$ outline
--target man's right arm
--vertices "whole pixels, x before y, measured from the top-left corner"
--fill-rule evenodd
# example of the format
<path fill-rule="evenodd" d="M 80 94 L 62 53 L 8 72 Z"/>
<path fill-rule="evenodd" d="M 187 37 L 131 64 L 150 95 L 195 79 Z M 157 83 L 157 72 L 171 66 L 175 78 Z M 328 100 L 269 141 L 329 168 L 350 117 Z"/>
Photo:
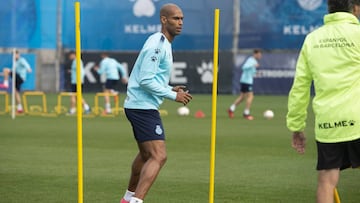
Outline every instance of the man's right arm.
<path fill-rule="evenodd" d="M 304 45 L 301 51 L 296 67 L 296 72 L 293 84 L 289 94 L 288 101 L 288 111 L 286 120 L 288 129 L 293 132 L 302 132 L 305 128 L 306 124 L 307 110 L 310 99 L 310 88 L 312 81 L 312 77 L 307 64 L 306 45 Z"/>

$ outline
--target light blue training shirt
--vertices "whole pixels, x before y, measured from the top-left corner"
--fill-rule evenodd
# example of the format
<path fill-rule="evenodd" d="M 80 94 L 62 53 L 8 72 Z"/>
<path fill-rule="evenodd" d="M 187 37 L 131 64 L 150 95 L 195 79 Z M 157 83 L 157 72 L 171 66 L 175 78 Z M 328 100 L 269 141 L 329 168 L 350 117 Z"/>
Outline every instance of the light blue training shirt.
<path fill-rule="evenodd" d="M 255 76 L 256 72 L 256 67 L 258 63 L 256 59 L 252 56 L 250 56 L 245 62 L 242 67 L 242 73 L 240 81 L 240 83 L 243 83 L 251 85 L 253 84 L 253 77 Z"/>
<path fill-rule="evenodd" d="M 168 85 L 170 78 L 170 72 L 173 64 L 172 49 L 171 44 L 162 33 L 158 32 L 153 34 L 148 38 L 139 54 L 139 55 L 135 63 L 129 78 L 127 90 L 127 97 L 124 103 L 124 107 L 130 109 L 159 109 L 160 106 L 165 98 L 175 101 L 177 93 L 172 91 L 172 87 Z"/>
<path fill-rule="evenodd" d="M 100 75 L 104 73 L 105 73 L 106 77 L 106 79 L 114 80 L 118 80 L 120 79 L 119 75 L 119 71 L 121 73 L 122 77 L 125 77 L 125 70 L 123 66 L 116 60 L 112 58 L 106 57 L 100 61 L 100 67 L 97 71 Z"/>
<path fill-rule="evenodd" d="M 76 60 L 75 58 L 72 62 L 71 69 L 71 84 L 76 84 Z M 81 77 L 81 83 L 83 83 L 84 79 L 84 69 L 83 62 L 81 59 L 80 63 L 80 67 L 81 73 L 80 71 Z"/>
<path fill-rule="evenodd" d="M 26 59 L 22 57 L 18 57 L 20 58 L 15 62 L 15 72 L 20 76 L 23 81 L 26 81 L 27 71 L 30 70 L 31 70 L 31 68 L 29 64 L 26 60 Z"/>

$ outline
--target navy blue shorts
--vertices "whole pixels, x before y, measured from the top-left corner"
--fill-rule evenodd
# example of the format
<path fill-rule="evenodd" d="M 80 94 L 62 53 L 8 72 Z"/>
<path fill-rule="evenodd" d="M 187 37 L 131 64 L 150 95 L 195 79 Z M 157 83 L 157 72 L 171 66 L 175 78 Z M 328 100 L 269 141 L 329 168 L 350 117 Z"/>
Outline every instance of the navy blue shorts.
<path fill-rule="evenodd" d="M 76 92 L 77 88 L 77 85 L 75 84 L 71 84 L 71 92 L 72 92 L 76 93 L 77 91 Z M 83 90 L 83 83 L 81 86 Z"/>
<path fill-rule="evenodd" d="M 241 91 L 242 93 L 253 92 L 253 88 L 252 85 L 244 83 L 240 83 L 241 87 Z"/>
<path fill-rule="evenodd" d="M 156 110 L 131 109 L 129 109 L 125 108 L 125 113 L 127 118 L 130 122 L 132 126 L 135 139 L 140 143 L 147 141 L 154 140 L 165 140 L 165 135 L 163 125 L 160 116 L 159 112 Z"/>
<path fill-rule="evenodd" d="M 356 139 L 358 140 L 336 143 L 323 143 L 317 142 L 318 160 L 317 166 L 317 170 L 335 169 L 339 168 L 341 170 L 352 167 L 352 168 L 356 168 L 360 167 L 360 139 Z"/>
<path fill-rule="evenodd" d="M 115 80 L 107 79 L 105 83 L 105 89 L 109 89 L 109 90 L 113 89 L 117 89 L 116 88 L 118 81 L 119 80 Z"/>
<path fill-rule="evenodd" d="M 15 83 L 15 87 L 18 92 L 22 91 L 21 90 L 21 86 L 24 82 L 23 80 L 17 72 L 15 75 L 16 78 Z M 12 76 L 12 71 L 9 72 L 10 76 Z"/>

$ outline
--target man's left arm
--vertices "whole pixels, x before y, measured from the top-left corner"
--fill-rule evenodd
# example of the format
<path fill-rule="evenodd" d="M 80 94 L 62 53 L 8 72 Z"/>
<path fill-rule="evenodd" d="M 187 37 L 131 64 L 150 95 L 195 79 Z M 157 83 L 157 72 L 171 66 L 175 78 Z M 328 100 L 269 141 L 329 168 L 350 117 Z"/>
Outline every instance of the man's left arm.
<path fill-rule="evenodd" d="M 29 64 L 26 60 L 27 59 L 21 58 L 21 62 L 22 66 L 24 66 L 26 68 L 27 72 L 32 72 L 32 70 Z"/>
<path fill-rule="evenodd" d="M 121 63 L 117 62 L 117 69 L 120 73 L 121 82 L 124 84 L 127 84 L 128 80 L 126 74 L 125 69 L 123 65 Z"/>

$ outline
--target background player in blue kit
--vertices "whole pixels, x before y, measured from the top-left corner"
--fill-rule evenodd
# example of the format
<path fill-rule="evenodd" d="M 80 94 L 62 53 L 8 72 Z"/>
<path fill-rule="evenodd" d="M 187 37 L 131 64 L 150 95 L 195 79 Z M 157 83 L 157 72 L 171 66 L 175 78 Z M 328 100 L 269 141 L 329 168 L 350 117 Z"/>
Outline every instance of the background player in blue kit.
<path fill-rule="evenodd" d="M 160 170 L 165 163 L 167 158 L 165 143 L 165 135 L 161 119 L 158 110 L 164 98 L 179 102 L 185 105 L 193 98 L 188 92 L 183 90 L 184 86 L 180 86 L 172 87 L 168 85 L 170 76 L 170 72 L 173 62 L 171 42 L 174 40 L 175 36 L 181 33 L 183 22 L 183 14 L 181 9 L 175 4 L 165 4 L 160 11 L 161 31 L 150 36 L 145 43 L 136 61 L 130 76 L 127 91 L 127 97 L 124 103 L 125 113 L 132 126 L 134 135 L 138 146 L 139 152 L 133 161 L 131 174 L 128 189 L 120 203 L 142 203 L 151 186 L 154 182 Z"/>
<path fill-rule="evenodd" d="M 104 91 L 106 93 L 114 93 L 120 77 L 123 84 L 127 84 L 127 81 L 125 69 L 118 61 L 114 59 L 109 57 L 110 56 L 106 53 L 102 53 L 101 55 L 102 59 L 100 63 L 100 67 L 96 66 L 94 68 L 97 72 L 99 75 L 104 74 L 106 75 L 106 79 Z M 112 113 L 110 101 L 109 96 L 105 96 L 105 113 L 109 114 Z"/>
<path fill-rule="evenodd" d="M 250 114 L 250 110 L 253 100 L 254 96 L 253 91 L 253 79 L 256 73 L 256 70 L 259 66 L 258 60 L 260 60 L 262 56 L 262 54 L 261 50 L 257 49 L 253 50 L 253 55 L 248 58 L 245 62 L 242 67 L 242 74 L 240 79 L 241 91 L 240 95 L 238 96 L 228 110 L 229 117 L 232 118 L 234 117 L 234 113 L 236 109 L 237 105 L 239 105 L 245 98 L 246 100 L 245 108 L 243 112 L 243 117 L 248 120 L 252 120 L 254 119 L 252 115 Z"/>
<path fill-rule="evenodd" d="M 71 92 L 75 93 L 77 92 L 76 83 L 76 53 L 73 51 L 69 53 L 69 60 L 71 60 L 71 69 L 69 70 L 71 75 Z M 71 105 L 69 113 L 70 115 L 75 114 L 76 110 L 76 95 L 73 95 L 70 97 Z M 84 70 L 83 63 L 84 62 L 80 61 L 81 79 L 81 83 L 83 86 L 84 79 L 84 75 L 85 77 Z M 84 109 L 85 113 L 90 113 L 90 108 L 86 101 L 82 97 L 82 102 Z"/>
<path fill-rule="evenodd" d="M 15 79 L 15 86 L 16 92 L 15 90 L 15 95 L 17 106 L 17 113 L 23 113 L 23 109 L 22 105 L 20 92 L 21 90 L 21 85 L 25 82 L 27 77 L 27 73 L 31 73 L 33 71 L 32 70 L 28 62 L 27 62 L 25 58 L 21 57 L 19 51 L 15 51 L 15 61 L 16 59 L 15 66 L 16 77 Z M 2 87 L 4 88 L 8 88 L 9 86 L 9 79 L 12 75 L 12 71 L 8 68 L 3 68 L 4 79 Z"/>

